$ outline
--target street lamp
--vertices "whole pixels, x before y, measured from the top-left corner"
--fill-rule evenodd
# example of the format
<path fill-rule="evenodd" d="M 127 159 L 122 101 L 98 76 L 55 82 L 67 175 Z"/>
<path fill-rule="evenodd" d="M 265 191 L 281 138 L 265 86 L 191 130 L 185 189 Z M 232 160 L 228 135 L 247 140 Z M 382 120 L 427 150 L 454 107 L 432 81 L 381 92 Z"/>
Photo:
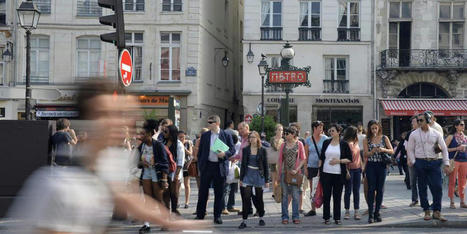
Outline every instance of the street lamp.
<path fill-rule="evenodd" d="M 253 63 L 254 59 L 254 54 L 251 49 L 251 43 L 249 43 L 249 50 L 246 56 L 247 57 L 247 61 L 249 64 Z"/>
<path fill-rule="evenodd" d="M 10 62 L 13 58 L 13 52 L 12 54 L 13 47 L 13 43 L 8 41 L 7 42 L 6 47 L 2 54 L 3 61 L 6 62 Z"/>
<path fill-rule="evenodd" d="M 229 64 L 230 59 L 227 57 L 227 51 L 225 51 L 225 54 L 223 58 L 222 59 L 222 65 L 226 68 Z"/>
<path fill-rule="evenodd" d="M 40 16 L 40 12 L 36 6 L 31 0 L 27 0 L 22 2 L 20 6 L 17 10 L 20 26 L 26 30 L 26 83 L 25 106 L 25 110 L 26 120 L 31 120 L 30 111 L 30 101 L 31 97 L 30 78 L 30 39 L 31 31 L 37 28 L 37 26 Z"/>
<path fill-rule="evenodd" d="M 261 134 L 264 133 L 264 76 L 267 74 L 268 64 L 265 59 L 267 57 L 263 55 L 262 54 L 262 59 L 258 65 L 259 75 L 260 73 L 261 79 Z"/>
<path fill-rule="evenodd" d="M 291 66 L 290 62 L 293 58 L 295 55 L 294 49 L 292 47 L 287 41 L 280 53 L 282 58 L 281 63 L 281 69 L 284 70 L 290 70 L 290 66 Z M 281 106 L 281 121 L 284 126 L 288 126 L 289 122 L 289 94 L 292 88 L 293 87 L 289 84 L 284 85 L 284 86 L 286 94 L 286 98 L 284 102 Z"/>

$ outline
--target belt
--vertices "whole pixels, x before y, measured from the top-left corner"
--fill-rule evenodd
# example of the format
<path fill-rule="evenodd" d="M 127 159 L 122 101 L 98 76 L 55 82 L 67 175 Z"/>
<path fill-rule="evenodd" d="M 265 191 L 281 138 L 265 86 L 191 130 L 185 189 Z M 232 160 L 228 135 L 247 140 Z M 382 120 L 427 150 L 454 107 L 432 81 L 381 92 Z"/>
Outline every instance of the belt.
<path fill-rule="evenodd" d="M 443 159 L 437 158 L 415 158 L 419 160 L 430 161 L 434 161 L 441 160 Z"/>
<path fill-rule="evenodd" d="M 256 167 L 248 165 L 248 168 L 255 169 L 259 169 L 259 167 Z"/>

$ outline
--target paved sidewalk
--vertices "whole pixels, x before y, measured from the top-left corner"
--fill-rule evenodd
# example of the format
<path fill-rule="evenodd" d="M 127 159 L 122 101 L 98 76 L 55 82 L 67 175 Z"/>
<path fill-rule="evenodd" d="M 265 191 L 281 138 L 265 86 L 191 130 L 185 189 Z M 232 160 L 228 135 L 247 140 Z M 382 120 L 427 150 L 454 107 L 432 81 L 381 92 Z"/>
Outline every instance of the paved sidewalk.
<path fill-rule="evenodd" d="M 442 214 L 449 220 L 444 223 L 437 221 L 423 221 L 424 212 L 420 206 L 413 207 L 409 207 L 411 200 L 411 190 L 407 190 L 403 182 L 404 177 L 392 174 L 387 177 L 383 204 L 389 208 L 380 210 L 383 219 L 382 223 L 367 224 L 368 215 L 362 215 L 362 219 L 358 221 L 353 219 L 353 203 L 351 198 L 351 220 L 342 220 L 342 225 L 338 226 L 334 224 L 328 225 L 323 224 L 322 213 L 322 208 L 317 210 L 317 216 L 311 217 L 304 217 L 301 214 L 301 224 L 297 225 L 289 223 L 288 226 L 293 226 L 299 228 L 333 228 L 340 227 L 353 228 L 376 227 L 440 227 L 467 228 L 467 209 L 463 209 L 459 208 L 459 198 L 456 198 L 456 203 L 457 209 L 450 209 L 447 194 L 447 184 L 443 189 L 443 195 Z M 266 227 L 260 227 L 269 229 L 282 228 L 287 225 L 281 224 L 281 206 L 272 199 L 272 192 L 266 192 L 264 196 L 266 212 L 264 219 L 266 223 Z M 215 225 L 216 229 L 224 230 L 228 229 L 237 228 L 243 218 L 236 214 L 222 215 L 224 225 Z M 192 214 L 196 210 L 197 193 L 196 184 L 192 182 L 192 193 L 190 197 L 190 209 L 185 209 L 181 208 L 180 211 L 186 219 L 191 219 L 195 218 Z M 212 190 L 210 196 L 211 200 L 208 203 L 208 215 L 204 218 L 208 221 L 213 219 L 212 213 L 213 197 Z M 363 187 L 362 185 L 360 196 L 360 213 L 362 213 L 368 208 L 363 195 Z M 247 224 L 250 227 L 258 228 L 258 217 L 249 217 Z M 309 191 L 307 191 L 307 195 L 304 200 L 303 209 L 307 212 L 310 208 Z M 236 208 L 241 208 L 241 201 L 240 194 L 237 192 L 236 201 Z M 184 198 L 184 193 L 182 189 L 180 200 L 183 204 Z M 344 205 L 342 201 L 342 208 L 343 210 Z M 291 217 L 291 208 L 289 211 Z M 342 219 L 344 211 L 342 210 Z"/>

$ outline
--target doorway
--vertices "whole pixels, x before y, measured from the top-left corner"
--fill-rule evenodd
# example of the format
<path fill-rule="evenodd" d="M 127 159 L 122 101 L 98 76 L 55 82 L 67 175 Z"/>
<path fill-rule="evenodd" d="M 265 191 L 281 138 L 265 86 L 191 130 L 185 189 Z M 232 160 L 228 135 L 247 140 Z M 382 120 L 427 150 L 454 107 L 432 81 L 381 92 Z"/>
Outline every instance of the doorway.
<path fill-rule="evenodd" d="M 411 52 L 410 54 L 411 44 L 411 22 L 399 22 L 399 66 L 401 67 L 405 67 L 410 66 L 410 60 Z"/>

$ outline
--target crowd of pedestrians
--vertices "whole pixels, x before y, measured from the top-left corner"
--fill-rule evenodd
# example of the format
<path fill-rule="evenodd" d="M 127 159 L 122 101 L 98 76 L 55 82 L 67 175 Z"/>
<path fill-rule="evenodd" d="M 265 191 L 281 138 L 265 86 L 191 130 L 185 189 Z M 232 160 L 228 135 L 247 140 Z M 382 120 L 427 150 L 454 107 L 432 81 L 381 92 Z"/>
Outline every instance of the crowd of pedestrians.
<path fill-rule="evenodd" d="M 120 128 L 123 138 L 116 145 L 128 153 L 130 161 L 135 162 L 126 183 L 133 181 L 139 184 L 146 199 L 129 202 L 124 194 L 113 191 L 104 191 L 106 195 L 128 206 L 123 213 L 142 222 L 140 233 L 150 232 L 152 222 L 166 229 L 177 227 L 140 209 L 142 207 L 151 207 L 167 217 L 181 217 L 180 207 L 186 209 L 190 207 L 191 178 L 195 178 L 198 191 L 195 219 L 202 220 L 207 216 L 206 206 L 213 199 L 213 220 L 215 224 L 223 224 L 222 215 L 239 214 L 242 218 L 239 229 L 247 228 L 249 215 L 258 216 L 258 226 L 266 226 L 264 216 L 266 212 L 264 190 L 271 188 L 274 192 L 274 200 L 281 204 L 280 222 L 285 225 L 301 223 L 300 216 L 315 216 L 322 204 L 323 223 L 329 226 L 331 218 L 336 225 L 342 224 L 341 218 L 361 220 L 360 193 L 364 194 L 368 209 L 368 223 L 382 222 L 381 210 L 383 206 L 384 188 L 388 169 L 396 160 L 401 174 L 405 174 L 404 185 L 413 192 L 410 207 L 420 205 L 424 212 L 424 220 L 437 219 L 441 221 L 447 220 L 441 213 L 442 187 L 443 179 L 449 179 L 448 196 L 451 200 L 450 208 L 456 209 L 455 196 L 460 198 L 459 208 L 466 208 L 465 195 L 467 168 L 467 140 L 464 121 L 456 120 L 446 137 L 431 111 L 411 117 L 411 131 L 402 133 L 399 139 L 391 142 L 388 136 L 383 135 L 383 127 L 377 119 L 369 121 L 365 130 L 363 125 L 342 127 L 338 124 L 330 124 L 325 135 L 324 122 L 314 121 L 311 125 L 311 131 L 305 131 L 305 138 L 300 137 L 301 125 L 293 122 L 290 126 L 275 125 L 274 135 L 266 142 L 265 135 L 251 130 L 247 122 L 238 123 L 236 131 L 232 120 L 222 129 L 219 115 L 208 116 L 206 125 L 192 141 L 185 131 L 177 128 L 170 119 L 145 120 L 135 139 L 131 137 L 129 127 Z M 72 155 L 73 149 L 86 142 L 88 137 L 81 132 L 78 136 L 70 127 L 70 120 L 61 119 L 56 122 L 57 131 L 52 137 L 52 164 L 61 167 L 74 166 L 77 160 Z M 307 186 L 310 190 L 311 210 L 303 213 L 302 206 Z M 175 218 L 183 228 L 190 224 L 198 228 L 201 223 L 192 223 Z M 240 190 L 241 210 L 235 207 L 235 197 Z M 182 183 L 185 191 L 185 201 L 179 201 Z M 427 188 L 429 188 L 433 199 L 433 203 L 428 202 Z M 214 189 L 214 197 L 209 197 L 210 188 Z M 344 211 L 340 208 L 343 200 Z M 350 210 L 353 203 L 353 216 Z"/>

